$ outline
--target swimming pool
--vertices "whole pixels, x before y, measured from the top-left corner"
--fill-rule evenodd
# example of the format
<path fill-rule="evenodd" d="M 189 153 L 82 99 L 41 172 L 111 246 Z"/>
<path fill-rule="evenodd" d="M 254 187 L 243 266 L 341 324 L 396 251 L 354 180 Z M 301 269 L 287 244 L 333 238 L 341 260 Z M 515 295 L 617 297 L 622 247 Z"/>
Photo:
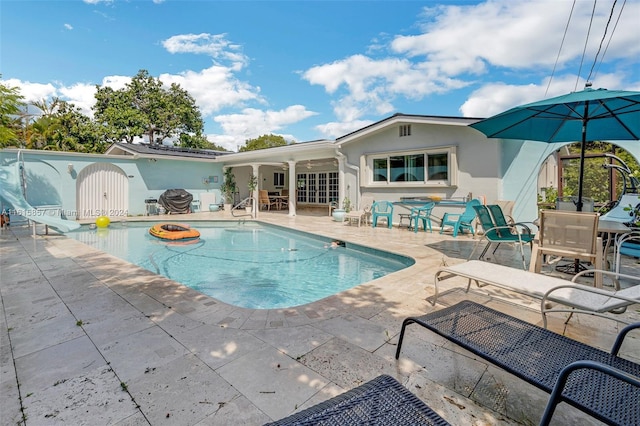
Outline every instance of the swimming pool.
<path fill-rule="evenodd" d="M 86 226 L 65 235 L 188 286 L 207 295 L 236 306 L 259 309 L 285 308 L 309 303 L 368 282 L 412 265 L 414 259 L 353 244 L 332 248 L 328 238 L 277 226 L 250 221 L 245 223 L 231 222 L 186 222 L 200 231 L 202 237 L 197 241 L 169 242 L 150 236 L 148 231 L 153 222 L 130 222 L 112 223 L 108 228 L 91 230 Z"/>

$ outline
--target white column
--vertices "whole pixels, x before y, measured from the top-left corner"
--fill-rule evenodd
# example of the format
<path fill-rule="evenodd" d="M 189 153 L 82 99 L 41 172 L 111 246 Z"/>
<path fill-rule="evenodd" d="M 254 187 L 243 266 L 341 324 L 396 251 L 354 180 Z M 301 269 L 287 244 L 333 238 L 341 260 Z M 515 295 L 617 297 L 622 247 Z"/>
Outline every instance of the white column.
<path fill-rule="evenodd" d="M 287 161 L 289 173 L 288 185 L 289 189 L 289 197 L 288 202 L 289 210 L 288 216 L 296 216 L 296 207 L 297 189 L 296 166 L 296 162 L 291 160 Z"/>

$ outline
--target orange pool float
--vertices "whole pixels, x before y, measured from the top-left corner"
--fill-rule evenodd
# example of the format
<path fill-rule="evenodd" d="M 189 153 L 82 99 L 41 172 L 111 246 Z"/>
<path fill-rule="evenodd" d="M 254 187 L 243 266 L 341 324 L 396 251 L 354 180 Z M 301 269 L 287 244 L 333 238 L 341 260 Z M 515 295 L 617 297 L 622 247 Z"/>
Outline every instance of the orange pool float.
<path fill-rule="evenodd" d="M 200 237 L 199 231 L 185 224 L 169 223 L 161 223 L 153 226 L 149 229 L 149 233 L 153 236 L 164 240 L 168 240 L 172 241 L 190 239 L 195 239 Z"/>

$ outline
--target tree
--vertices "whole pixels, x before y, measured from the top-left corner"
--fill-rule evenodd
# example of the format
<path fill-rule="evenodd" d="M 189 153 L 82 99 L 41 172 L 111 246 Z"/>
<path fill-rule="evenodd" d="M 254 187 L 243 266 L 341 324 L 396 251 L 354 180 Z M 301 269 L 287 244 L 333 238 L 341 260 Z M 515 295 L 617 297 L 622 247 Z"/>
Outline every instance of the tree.
<path fill-rule="evenodd" d="M 25 104 L 21 101 L 25 98 L 19 92 L 18 87 L 10 87 L 0 83 L 0 148 L 10 146 L 18 142 L 18 132 L 20 129 L 20 117 L 21 109 Z"/>
<path fill-rule="evenodd" d="M 82 114 L 81 110 L 72 104 L 55 98 L 50 105 L 45 101 L 34 103 L 44 113 L 29 126 L 28 139 L 26 143 L 28 148 L 58 151 L 70 151 L 100 153 L 104 152 L 107 147 L 104 136 L 101 132 L 101 128 L 94 123 L 90 118 Z"/>
<path fill-rule="evenodd" d="M 590 158 L 586 157 L 585 162 L 583 184 L 583 196 L 593 198 L 595 202 L 603 204 L 609 201 L 611 196 L 617 197 L 622 191 L 622 179 L 619 180 L 614 194 L 610 194 L 610 185 L 609 170 L 601 166 L 606 160 L 602 157 L 598 157 Z M 562 163 L 563 173 L 562 191 L 564 196 L 577 196 L 578 192 L 579 170 L 579 163 L 580 143 L 575 143 L 568 146 L 569 153 L 577 157 L 566 160 Z M 595 141 L 587 143 L 586 150 L 586 155 L 612 153 L 624 160 L 632 170 L 637 169 L 638 164 L 630 153 L 609 143 Z"/>
<path fill-rule="evenodd" d="M 207 138 L 203 135 L 192 135 L 185 133 L 180 135 L 179 142 L 175 145 L 182 147 L 189 148 L 202 149 L 206 149 L 220 151 L 230 151 L 225 148 L 217 145 L 207 140 Z"/>
<path fill-rule="evenodd" d="M 106 127 L 105 133 L 110 141 L 124 141 L 132 143 L 135 137 L 147 136 L 150 144 L 162 143 L 166 138 L 173 138 L 182 141 L 182 135 L 201 136 L 204 126 L 201 115 L 193 97 L 177 84 L 173 83 L 168 89 L 164 87 L 161 81 L 149 75 L 148 71 L 140 70 L 124 88 L 116 91 L 108 87 L 97 86 L 96 97 L 96 102 L 94 106 L 95 120 Z"/>
<path fill-rule="evenodd" d="M 240 152 L 244 152 L 269 148 L 280 146 L 286 146 L 287 144 L 286 140 L 280 135 L 269 134 L 260 136 L 254 139 L 249 139 L 245 141 L 245 145 L 239 149 Z"/>

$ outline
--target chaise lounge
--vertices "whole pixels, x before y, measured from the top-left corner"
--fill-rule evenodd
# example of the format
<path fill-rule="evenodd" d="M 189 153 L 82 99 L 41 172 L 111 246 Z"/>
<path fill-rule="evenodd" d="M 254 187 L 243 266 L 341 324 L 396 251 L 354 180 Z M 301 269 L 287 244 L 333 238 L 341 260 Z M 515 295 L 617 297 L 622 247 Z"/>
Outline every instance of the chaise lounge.
<path fill-rule="evenodd" d="M 619 334 L 610 353 L 595 348 L 471 301 L 464 301 L 454 305 L 422 316 L 405 318 L 402 325 L 395 357 L 399 359 L 406 327 L 413 323 L 419 324 L 467 350 L 546 392 L 552 394 L 540 424 L 548 425 L 558 403 L 566 402 L 603 422 L 613 425 L 638 425 L 640 420 L 640 364 L 617 356 L 626 335 L 632 330 L 640 327 L 640 323 L 627 326 Z"/>
<path fill-rule="evenodd" d="M 345 425 L 422 425 L 445 426 L 450 425 L 430 408 L 393 378 L 387 375 L 382 375 L 356 388 L 295 414 L 264 426 L 278 426 Z"/>

